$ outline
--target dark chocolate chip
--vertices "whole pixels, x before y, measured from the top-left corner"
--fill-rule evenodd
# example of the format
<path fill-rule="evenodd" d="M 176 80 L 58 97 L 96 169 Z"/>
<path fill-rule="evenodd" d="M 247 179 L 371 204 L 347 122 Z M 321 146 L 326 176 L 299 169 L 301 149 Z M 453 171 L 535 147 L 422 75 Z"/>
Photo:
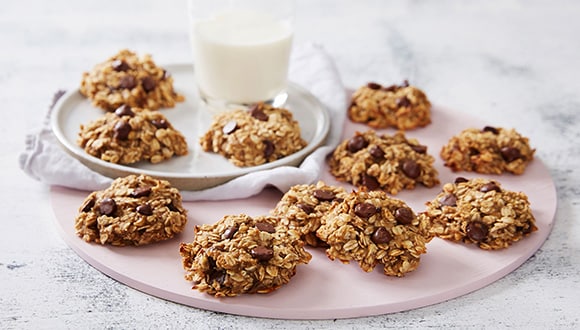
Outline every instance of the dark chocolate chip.
<path fill-rule="evenodd" d="M 485 184 L 479 189 L 480 191 L 485 193 L 491 191 L 501 192 L 501 190 L 499 186 L 495 183 L 493 182 L 489 182 Z"/>
<path fill-rule="evenodd" d="M 100 214 L 107 216 L 113 216 L 117 210 L 117 206 L 115 201 L 111 198 L 105 198 L 100 202 L 99 206 L 99 210 Z"/>
<path fill-rule="evenodd" d="M 384 152 L 379 146 L 375 145 L 369 149 L 369 152 L 373 158 L 379 160 L 383 159 L 385 154 Z"/>
<path fill-rule="evenodd" d="M 348 141 L 347 148 L 349 152 L 354 153 L 368 146 L 368 143 L 362 135 L 356 135 L 353 137 Z"/>
<path fill-rule="evenodd" d="M 361 182 L 362 186 L 363 186 L 370 190 L 375 190 L 379 188 L 381 186 L 376 178 L 365 173 L 362 176 Z"/>
<path fill-rule="evenodd" d="M 497 128 L 490 126 L 485 126 L 482 130 L 482 132 L 490 132 L 497 135 L 498 133 L 499 135 L 499 132 Z"/>
<path fill-rule="evenodd" d="M 131 125 L 127 122 L 123 120 L 121 120 L 115 124 L 113 132 L 114 132 L 113 136 L 115 139 L 122 140 L 127 140 L 131 131 Z"/>
<path fill-rule="evenodd" d="M 237 128 L 237 123 L 235 120 L 231 120 L 224 125 L 222 129 L 223 134 L 230 134 L 234 132 Z"/>
<path fill-rule="evenodd" d="M 522 230 L 522 233 L 525 235 L 529 234 L 535 230 L 535 227 L 530 225 L 526 225 Z"/>
<path fill-rule="evenodd" d="M 130 67 L 125 61 L 117 59 L 118 60 L 114 60 L 111 64 L 112 69 L 118 72 L 122 71 L 126 71 L 131 68 Z"/>
<path fill-rule="evenodd" d="M 454 181 L 455 184 L 464 183 L 464 182 L 468 182 L 469 180 L 463 177 L 457 177 Z"/>
<path fill-rule="evenodd" d="M 208 276 L 209 278 L 208 283 L 211 283 L 216 282 L 220 285 L 222 285 L 225 283 L 226 275 L 227 275 L 226 271 L 217 268 L 217 267 L 216 263 L 214 259 L 210 257 L 208 257 L 208 261 L 209 269 Z"/>
<path fill-rule="evenodd" d="M 265 145 L 264 153 L 264 157 L 267 159 L 272 155 L 274 154 L 275 148 L 274 144 L 272 141 L 268 140 L 264 140 L 263 142 Z"/>
<path fill-rule="evenodd" d="M 396 102 L 396 106 L 399 107 L 408 107 L 412 105 L 409 99 L 405 96 L 402 97 L 398 98 L 397 98 Z"/>
<path fill-rule="evenodd" d="M 387 87 L 383 87 L 382 90 L 389 92 L 393 92 L 399 89 L 399 86 L 395 85 L 391 85 Z"/>
<path fill-rule="evenodd" d="M 500 152 L 502 156 L 502 157 L 505 161 L 509 163 L 518 159 L 521 158 L 521 154 L 519 149 L 511 147 L 504 147 L 500 149 Z"/>
<path fill-rule="evenodd" d="M 149 196 L 152 190 L 151 191 L 151 187 L 147 186 L 143 186 L 145 187 L 140 187 L 136 188 L 131 192 L 130 196 L 136 198 Z"/>
<path fill-rule="evenodd" d="M 404 87 L 409 87 L 409 85 L 410 85 L 408 80 L 405 79 L 401 85 L 399 86 Z"/>
<path fill-rule="evenodd" d="M 488 233 L 488 229 L 487 225 L 482 222 L 478 221 L 473 221 L 469 223 L 468 223 L 466 227 L 466 233 L 469 238 L 475 241 L 480 242 L 484 241 L 487 237 Z"/>
<path fill-rule="evenodd" d="M 392 236 L 391 235 L 385 227 L 378 227 L 374 232 L 371 237 L 371 240 L 376 244 L 383 244 L 387 243 L 392 240 Z"/>
<path fill-rule="evenodd" d="M 125 89 L 133 89 L 137 85 L 136 81 L 134 77 L 130 75 L 124 75 L 120 80 L 118 88 Z"/>
<path fill-rule="evenodd" d="M 377 213 L 377 207 L 372 204 L 368 203 L 359 203 L 355 205 L 354 212 L 356 215 L 362 218 L 368 218 Z"/>
<path fill-rule="evenodd" d="M 423 145 L 412 145 L 411 143 L 410 147 L 416 152 L 420 154 L 425 154 L 427 151 L 427 146 Z"/>
<path fill-rule="evenodd" d="M 250 110 L 249 109 L 251 116 L 258 120 L 263 121 L 267 121 L 268 119 L 268 115 L 263 111 L 259 105 L 254 105 Z"/>
<path fill-rule="evenodd" d="M 143 215 L 152 215 L 153 213 L 153 211 L 150 205 L 146 204 L 142 204 L 144 205 L 140 205 L 136 208 L 137 212 Z"/>
<path fill-rule="evenodd" d="M 408 177 L 412 179 L 419 177 L 421 170 L 420 166 L 413 160 L 409 159 L 406 159 L 402 161 L 401 166 L 402 172 Z"/>
<path fill-rule="evenodd" d="M 180 210 L 176 207 L 175 206 L 173 203 L 168 204 L 166 205 L 169 210 L 173 212 L 180 212 Z"/>
<path fill-rule="evenodd" d="M 131 107 L 125 104 L 123 104 L 115 110 L 115 114 L 120 117 L 124 116 L 128 116 L 132 117 L 136 114 L 131 110 Z"/>
<path fill-rule="evenodd" d="M 480 153 L 481 152 L 477 149 L 473 147 L 470 147 L 469 150 L 469 154 L 470 156 L 479 155 Z"/>
<path fill-rule="evenodd" d="M 269 248 L 262 246 L 257 246 L 252 249 L 251 249 L 250 253 L 253 258 L 258 260 L 261 261 L 267 261 L 273 258 L 274 252 L 271 248 Z"/>
<path fill-rule="evenodd" d="M 446 195 L 442 197 L 439 199 L 439 203 L 443 206 L 456 206 L 457 199 L 456 199 L 455 195 L 451 194 L 446 194 Z"/>
<path fill-rule="evenodd" d="M 155 89 L 156 85 L 156 83 L 155 79 L 150 76 L 146 76 L 141 79 L 141 81 L 143 88 L 146 92 L 149 92 Z"/>
<path fill-rule="evenodd" d="M 94 207 L 95 203 L 95 199 L 93 197 L 92 199 L 86 200 L 82 206 L 81 207 L 81 211 L 84 212 L 88 212 Z"/>
<path fill-rule="evenodd" d="M 403 207 L 401 207 L 396 209 L 394 215 L 396 220 L 399 224 L 406 225 L 411 224 L 415 218 L 413 213 L 409 208 Z"/>
<path fill-rule="evenodd" d="M 226 229 L 222 235 L 222 239 L 231 239 L 235 234 L 238 230 L 239 228 L 236 226 L 231 226 L 227 228 Z"/>
<path fill-rule="evenodd" d="M 154 119 L 150 122 L 158 129 L 165 129 L 169 128 L 169 123 L 164 119 Z"/>
<path fill-rule="evenodd" d="M 315 211 L 314 207 L 308 204 L 304 203 L 297 203 L 296 206 L 300 209 L 307 214 L 313 213 Z"/>
<path fill-rule="evenodd" d="M 381 89 L 382 86 L 380 84 L 373 82 L 369 82 L 367 85 L 368 88 L 375 90 Z"/>
<path fill-rule="evenodd" d="M 320 201 L 331 201 L 335 198 L 335 194 L 331 191 L 320 189 L 318 189 L 313 192 L 313 196 L 319 200 Z"/>
<path fill-rule="evenodd" d="M 275 228 L 272 224 L 265 222 L 259 222 L 255 224 L 255 226 L 258 230 L 270 233 L 275 233 Z"/>
<path fill-rule="evenodd" d="M 215 271 L 210 273 L 210 283 L 215 282 L 216 282 L 221 286 L 223 286 L 225 282 L 227 274 L 227 272 L 223 270 L 217 271 L 218 270 Z"/>

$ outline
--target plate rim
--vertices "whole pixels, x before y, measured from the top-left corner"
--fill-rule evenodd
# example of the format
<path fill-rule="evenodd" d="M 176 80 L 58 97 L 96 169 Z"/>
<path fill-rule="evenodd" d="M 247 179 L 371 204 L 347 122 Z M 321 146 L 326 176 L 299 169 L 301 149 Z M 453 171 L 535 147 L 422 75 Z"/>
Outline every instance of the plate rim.
<path fill-rule="evenodd" d="M 387 281 L 409 280 L 413 288 L 413 298 L 392 302 L 382 301 L 378 303 L 346 307 L 341 305 L 325 306 L 318 305 L 315 309 L 284 305 L 266 306 L 261 303 L 254 304 L 253 300 L 271 299 L 266 295 L 259 297 L 240 297 L 229 300 L 209 298 L 194 290 L 187 290 L 191 295 L 184 295 L 181 290 L 175 291 L 156 285 L 151 285 L 151 281 L 133 277 L 122 269 L 115 268 L 109 264 L 100 264 L 92 252 L 106 247 L 89 245 L 73 233 L 73 228 L 68 225 L 70 215 L 63 218 L 63 214 L 74 214 L 73 208 L 80 204 L 81 198 L 70 207 L 62 201 L 82 193 L 68 188 L 52 187 L 50 193 L 51 203 L 58 229 L 67 245 L 92 266 L 101 272 L 112 277 L 119 282 L 150 295 L 184 305 L 213 311 L 246 316 L 278 319 L 311 320 L 364 317 L 410 310 L 439 303 L 465 295 L 494 283 L 517 269 L 538 251 L 549 237 L 556 221 L 558 198 L 556 186 L 546 163 L 538 156 L 526 171 L 527 179 L 521 181 L 519 176 L 506 176 L 502 183 L 504 187 L 516 191 L 534 188 L 529 196 L 539 231 L 508 249 L 497 251 L 480 250 L 474 246 L 437 240 L 429 243 L 428 252 L 421 261 L 422 266 L 407 277 L 394 279 L 387 278 Z M 438 265 L 438 261 L 450 260 L 454 264 L 463 265 L 464 252 L 472 256 L 481 254 L 495 259 L 492 254 L 498 254 L 497 268 L 476 273 L 470 280 L 442 292 L 440 282 L 435 282 L 433 287 L 440 291 L 428 294 L 416 291 L 417 280 L 422 281 L 426 270 L 431 278 L 433 274 L 427 267 Z M 205 223 L 210 216 L 211 212 L 224 214 L 224 210 L 241 208 L 244 213 L 251 214 L 258 209 L 263 211 L 272 204 L 252 204 L 252 201 L 261 201 L 268 197 L 264 191 L 259 195 L 240 200 L 224 201 L 205 201 L 183 202 L 191 212 L 188 218 L 195 222 Z M 325 272 L 329 267 L 344 267 L 346 271 L 360 269 L 356 264 L 346 265 L 324 259 L 326 264 L 301 265 L 307 267 L 324 267 Z M 405 201 L 417 212 L 424 209 L 423 203 L 429 198 L 420 198 L 421 205 L 409 203 L 420 191 L 409 191 L 410 195 L 394 196 Z M 449 115 L 455 114 L 457 110 L 437 104 L 433 106 L 441 111 L 437 115 L 442 122 Z M 440 173 L 442 182 L 449 182 L 456 174 L 450 170 Z M 484 125 L 479 118 L 464 114 L 460 116 L 462 123 L 466 117 L 469 123 L 474 122 Z M 461 253 L 462 258 L 447 257 L 449 251 L 466 250 Z M 286 290 L 294 292 L 290 286 L 273 292 L 285 295 Z M 416 187 L 428 196 L 432 197 L 431 189 Z M 466 177 L 480 177 L 478 173 L 466 173 Z M 357 127 L 355 123 L 349 130 L 343 130 L 343 135 L 349 136 L 348 131 Z M 188 232 L 184 232 L 182 237 L 190 239 Z M 179 286 L 190 288 L 187 281 Z M 305 269 L 298 272 L 296 277 L 301 276 Z M 287 284 L 291 286 L 298 282 L 294 280 Z M 497 175 L 484 176 L 488 178 L 497 178 Z M 530 182 L 529 178 L 541 178 Z M 541 189 L 537 189 L 538 183 L 542 183 Z M 220 209 L 216 211 L 214 205 L 219 205 Z M 333 184 L 332 179 L 325 182 Z M 440 161 L 436 166 L 443 166 Z M 432 139 L 428 144 L 434 145 Z M 179 268 L 177 260 L 175 268 Z M 332 178 L 327 172 L 327 178 Z"/>
<path fill-rule="evenodd" d="M 330 131 L 330 116 L 328 108 L 314 95 L 308 90 L 296 83 L 288 81 L 288 90 L 293 91 L 299 96 L 315 106 L 316 114 L 312 117 L 317 119 L 317 125 L 313 137 L 304 148 L 292 154 L 272 162 L 250 167 L 237 167 L 234 171 L 206 172 L 178 172 L 153 170 L 107 162 L 98 158 L 87 154 L 78 146 L 67 138 L 61 124 L 66 113 L 73 111 L 65 106 L 79 98 L 85 98 L 86 102 L 91 102 L 81 94 L 78 87 L 68 90 L 55 104 L 50 114 L 50 127 L 57 141 L 64 151 L 91 169 L 108 177 L 115 177 L 130 174 L 145 174 L 162 178 L 184 180 L 231 179 L 255 172 L 270 170 L 284 166 L 298 167 L 307 157 L 319 148 L 325 145 Z M 175 63 L 162 66 L 170 72 L 185 70 L 193 70 L 193 65 L 186 63 Z M 101 167 L 108 170 L 95 170 L 95 167 Z M 196 94 L 187 96 L 197 98 Z M 208 186 L 200 189 L 210 188 Z"/>

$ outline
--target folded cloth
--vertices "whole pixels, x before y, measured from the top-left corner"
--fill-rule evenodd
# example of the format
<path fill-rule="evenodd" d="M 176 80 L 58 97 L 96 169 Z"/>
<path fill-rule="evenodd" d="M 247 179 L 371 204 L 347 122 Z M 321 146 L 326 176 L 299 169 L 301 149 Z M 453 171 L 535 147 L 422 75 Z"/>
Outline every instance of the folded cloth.
<path fill-rule="evenodd" d="M 257 194 L 268 186 L 273 186 L 283 192 L 287 191 L 293 185 L 314 182 L 319 178 L 327 155 L 339 142 L 344 121 L 348 98 L 335 65 L 331 58 L 320 45 L 306 44 L 295 48 L 291 57 L 289 72 L 289 79 L 308 90 L 319 99 L 324 106 L 329 110 L 331 122 L 329 134 L 325 144 L 306 157 L 299 167 L 283 166 L 272 169 L 249 173 L 218 186 L 198 191 L 181 191 L 184 201 L 207 200 L 222 200 L 244 198 Z M 30 176 L 44 183 L 90 191 L 103 189 L 111 183 L 112 179 L 93 171 L 65 152 L 50 129 L 50 110 L 40 129 L 27 135 L 25 150 L 21 153 L 19 161 L 21 169 Z M 62 95 L 61 91 L 55 95 L 55 101 Z"/>

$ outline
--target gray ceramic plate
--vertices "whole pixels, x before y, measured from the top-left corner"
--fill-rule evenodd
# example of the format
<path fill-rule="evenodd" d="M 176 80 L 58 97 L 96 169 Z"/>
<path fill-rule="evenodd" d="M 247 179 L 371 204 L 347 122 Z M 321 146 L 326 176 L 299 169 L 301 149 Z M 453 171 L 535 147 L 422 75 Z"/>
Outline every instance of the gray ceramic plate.
<path fill-rule="evenodd" d="M 330 124 L 328 111 L 313 95 L 296 84 L 290 83 L 288 87 L 288 98 L 285 107 L 292 111 L 295 118 L 300 124 L 302 137 L 308 142 L 307 146 L 298 152 L 273 162 L 257 166 L 241 168 L 234 165 L 220 155 L 204 152 L 199 145 L 199 137 L 204 134 L 212 119 L 212 114 L 200 105 L 196 90 L 194 73 L 192 65 L 186 64 L 164 65 L 174 78 L 175 89 L 186 97 L 185 102 L 180 103 L 174 108 L 160 110 L 177 129 L 186 137 L 189 147 L 189 154 L 156 164 L 141 162 L 130 165 L 121 165 L 109 163 L 87 154 L 76 143 L 80 126 L 98 118 L 103 115 L 103 111 L 95 107 L 75 89 L 68 92 L 57 103 L 51 118 L 52 129 L 58 140 L 68 153 L 96 172 L 114 178 L 131 174 L 146 174 L 168 180 L 179 189 L 192 190 L 200 190 L 219 185 L 239 176 L 252 172 L 266 170 L 282 166 L 298 166 L 303 159 L 323 144 L 328 133 Z"/>

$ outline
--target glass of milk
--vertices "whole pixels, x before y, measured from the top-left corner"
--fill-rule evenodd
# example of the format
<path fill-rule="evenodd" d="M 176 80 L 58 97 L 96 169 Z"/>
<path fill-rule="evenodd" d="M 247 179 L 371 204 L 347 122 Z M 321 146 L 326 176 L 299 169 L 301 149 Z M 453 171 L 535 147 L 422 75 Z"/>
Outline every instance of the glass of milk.
<path fill-rule="evenodd" d="M 286 91 L 289 60 L 292 44 L 293 30 L 294 0 L 189 0 L 189 10 L 191 21 L 191 39 L 196 80 L 202 100 L 208 105 L 217 106 L 246 105 L 258 102 L 268 102 L 278 106 L 283 105 L 287 97 Z"/>

